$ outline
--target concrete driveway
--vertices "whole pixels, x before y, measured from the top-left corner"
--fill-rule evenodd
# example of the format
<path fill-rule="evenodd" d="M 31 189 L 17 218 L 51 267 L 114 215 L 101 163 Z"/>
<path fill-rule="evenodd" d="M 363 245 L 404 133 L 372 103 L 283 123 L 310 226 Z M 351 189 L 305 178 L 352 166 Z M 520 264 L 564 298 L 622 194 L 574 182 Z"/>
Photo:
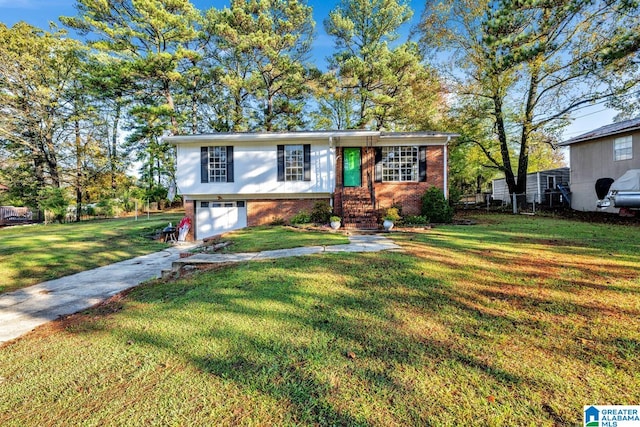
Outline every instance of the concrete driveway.
<path fill-rule="evenodd" d="M 159 277 L 162 270 L 170 268 L 173 261 L 179 259 L 179 253 L 195 245 L 185 246 L 179 245 L 161 251 L 49 281 L 0 295 L 0 344 L 15 338 L 46 322 L 83 310 L 101 302 L 122 291 L 135 286 L 147 280 Z"/>

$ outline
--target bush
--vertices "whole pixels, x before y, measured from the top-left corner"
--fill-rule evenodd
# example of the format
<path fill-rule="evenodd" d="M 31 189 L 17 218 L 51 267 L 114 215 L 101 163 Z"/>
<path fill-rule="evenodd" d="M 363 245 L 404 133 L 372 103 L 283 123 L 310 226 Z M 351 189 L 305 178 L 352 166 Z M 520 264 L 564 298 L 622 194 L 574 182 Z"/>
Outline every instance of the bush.
<path fill-rule="evenodd" d="M 97 215 L 101 215 L 110 218 L 117 217 L 121 214 L 123 210 L 121 201 L 117 199 L 102 199 L 97 203 L 95 211 Z"/>
<path fill-rule="evenodd" d="M 300 212 L 296 214 L 290 219 L 290 223 L 293 224 L 307 224 L 311 222 L 311 215 L 308 213 L 304 211 L 300 211 Z"/>
<path fill-rule="evenodd" d="M 421 216 L 407 216 L 403 218 L 403 224 L 411 226 L 412 225 L 425 225 L 429 223 L 428 219 L 424 216 L 419 215 Z"/>
<path fill-rule="evenodd" d="M 315 204 L 311 212 L 310 217 L 310 221 L 319 224 L 324 224 L 328 223 L 333 210 L 331 206 L 327 202 L 323 201 L 319 201 L 315 203 Z"/>
<path fill-rule="evenodd" d="M 392 207 L 387 209 L 384 218 L 385 220 L 389 220 L 395 222 L 400 220 L 401 218 L 398 208 L 394 207 Z"/>
<path fill-rule="evenodd" d="M 421 198 L 422 206 L 422 215 L 427 218 L 430 222 L 441 223 L 451 223 L 453 219 L 453 209 L 446 200 L 443 191 L 436 187 L 430 187 Z"/>
<path fill-rule="evenodd" d="M 273 218 L 272 216 L 272 220 L 270 224 L 272 226 L 281 226 L 286 224 L 285 220 L 281 217 L 278 217 L 274 216 Z"/>
<path fill-rule="evenodd" d="M 52 213 L 55 220 L 61 223 L 63 222 L 66 216 L 68 208 L 70 204 L 65 194 L 63 189 L 55 187 L 45 187 L 39 193 L 39 208 L 44 211 L 48 211 Z"/>
<path fill-rule="evenodd" d="M 449 195 L 448 202 L 450 206 L 454 206 L 459 203 L 462 197 L 462 192 L 459 188 L 455 187 L 451 187 L 449 190 Z"/>

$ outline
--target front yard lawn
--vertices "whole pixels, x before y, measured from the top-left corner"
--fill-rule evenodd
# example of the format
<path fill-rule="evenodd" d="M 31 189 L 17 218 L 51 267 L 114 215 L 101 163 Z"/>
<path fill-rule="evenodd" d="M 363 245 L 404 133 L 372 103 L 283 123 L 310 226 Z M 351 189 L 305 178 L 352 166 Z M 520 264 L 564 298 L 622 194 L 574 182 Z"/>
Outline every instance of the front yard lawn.
<path fill-rule="evenodd" d="M 171 282 L 148 283 L 97 308 L 49 324 L 16 341 L 0 347 L 0 425 L 388 425 L 461 426 L 581 425 L 584 404 L 640 404 L 640 227 L 591 224 L 536 217 L 487 216 L 474 226 L 444 226 L 420 233 L 390 234 L 406 252 L 327 254 L 219 267 Z"/>
<path fill-rule="evenodd" d="M 348 244 L 349 241 L 345 234 L 322 230 L 308 230 L 285 226 L 258 226 L 237 230 L 223 234 L 219 240 L 232 243 L 230 245 L 222 249 L 221 253 L 239 253 L 256 252 L 281 249 L 287 249 L 299 247 L 331 245 Z"/>
<path fill-rule="evenodd" d="M 75 273 L 161 250 L 170 245 L 165 243 L 151 240 L 149 236 L 167 226 L 171 222 L 177 225 L 183 214 L 155 214 L 148 221 L 145 216 L 136 221 L 132 218 L 86 221 L 78 223 L 38 225 L 0 228 L 0 293 L 7 292 Z M 348 243 L 348 238 L 339 233 L 329 233 L 296 229 L 288 227 L 257 227 L 225 234 L 223 239 L 233 242 L 231 246 L 225 248 L 225 252 L 249 252 L 276 249 L 283 249 L 301 246 L 342 244 Z"/>
<path fill-rule="evenodd" d="M 157 251 L 166 248 L 168 244 L 151 240 L 148 236 L 157 230 L 166 227 L 169 222 L 177 223 L 183 215 L 179 214 L 157 214 L 151 216 L 149 220 L 142 216 L 137 222 L 132 218 L 86 221 L 75 223 L 21 226 L 0 228 L 0 293 L 15 290 L 45 281 Z"/>

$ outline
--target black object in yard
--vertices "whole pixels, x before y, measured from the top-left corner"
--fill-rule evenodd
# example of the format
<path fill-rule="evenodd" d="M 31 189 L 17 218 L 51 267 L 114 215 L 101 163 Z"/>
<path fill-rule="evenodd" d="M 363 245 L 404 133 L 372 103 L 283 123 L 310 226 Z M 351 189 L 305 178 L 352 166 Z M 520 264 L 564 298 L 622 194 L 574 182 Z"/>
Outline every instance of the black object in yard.
<path fill-rule="evenodd" d="M 612 184 L 613 184 L 614 180 L 615 179 L 609 178 L 601 178 L 596 181 L 595 185 L 595 189 L 597 196 L 598 200 L 604 199 L 607 195 Z"/>
<path fill-rule="evenodd" d="M 177 228 L 173 226 L 166 226 L 162 231 L 164 238 L 163 237 L 164 242 L 171 241 L 176 241 L 176 234 Z"/>

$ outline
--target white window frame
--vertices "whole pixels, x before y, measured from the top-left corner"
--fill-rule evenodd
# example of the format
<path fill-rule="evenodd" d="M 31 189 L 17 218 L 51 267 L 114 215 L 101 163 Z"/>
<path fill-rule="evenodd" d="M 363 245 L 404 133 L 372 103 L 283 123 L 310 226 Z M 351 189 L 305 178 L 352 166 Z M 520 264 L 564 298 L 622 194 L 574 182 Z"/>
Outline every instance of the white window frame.
<path fill-rule="evenodd" d="M 304 181 L 304 147 L 301 143 L 300 145 L 284 145 L 284 175 L 285 181 Z"/>
<path fill-rule="evenodd" d="M 382 148 L 382 182 L 419 182 L 419 148 L 416 146 L 387 146 Z"/>
<path fill-rule="evenodd" d="M 208 149 L 208 163 L 209 183 L 227 183 L 227 146 L 210 146 Z"/>
<path fill-rule="evenodd" d="M 624 137 L 615 138 L 614 143 L 614 161 L 629 160 L 633 158 L 633 144 L 632 137 L 633 136 L 629 135 Z"/>

